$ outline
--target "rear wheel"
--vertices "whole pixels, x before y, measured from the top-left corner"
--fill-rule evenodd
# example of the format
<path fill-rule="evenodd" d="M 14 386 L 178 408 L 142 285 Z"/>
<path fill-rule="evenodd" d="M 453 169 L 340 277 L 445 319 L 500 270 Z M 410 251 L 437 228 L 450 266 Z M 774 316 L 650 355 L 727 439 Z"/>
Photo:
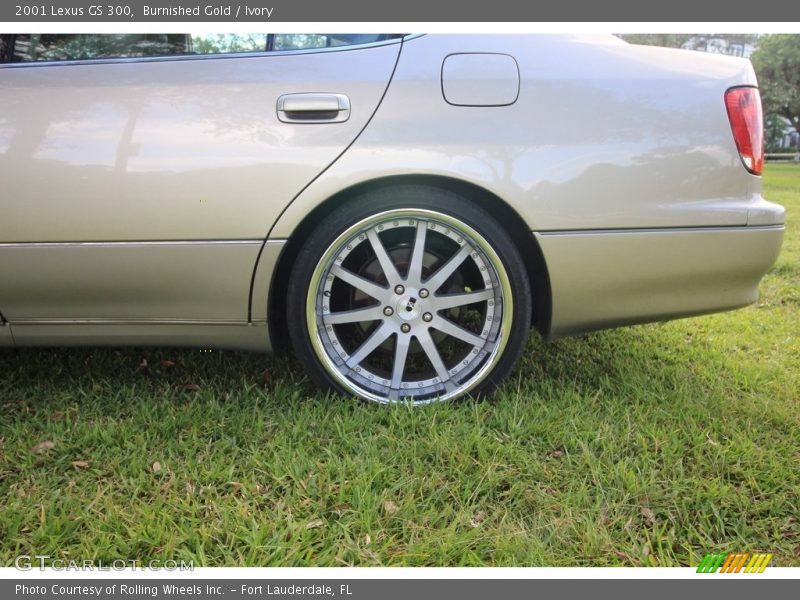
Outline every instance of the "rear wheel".
<path fill-rule="evenodd" d="M 418 404 L 451 399 L 467 394 L 489 393 L 511 371 L 522 350 L 528 335 L 531 310 L 530 287 L 521 257 L 505 232 L 493 218 L 471 202 L 445 190 L 418 186 L 403 186 L 366 194 L 348 203 L 319 225 L 302 248 L 289 283 L 288 323 L 294 349 L 317 384 L 379 403 L 410 402 Z"/>

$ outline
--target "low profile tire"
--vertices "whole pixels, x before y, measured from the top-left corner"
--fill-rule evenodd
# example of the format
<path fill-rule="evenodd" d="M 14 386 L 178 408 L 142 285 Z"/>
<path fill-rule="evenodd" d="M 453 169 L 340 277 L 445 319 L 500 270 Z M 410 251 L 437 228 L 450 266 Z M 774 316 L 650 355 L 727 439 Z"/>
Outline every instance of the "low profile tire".
<path fill-rule="evenodd" d="M 313 380 L 323 388 L 381 403 L 408 402 L 423 404 L 471 395 L 489 394 L 510 373 L 524 348 L 530 328 L 531 292 L 523 261 L 506 231 L 487 212 L 472 202 L 446 190 L 410 184 L 366 193 L 342 205 L 314 230 L 299 253 L 289 281 L 287 318 L 293 349 Z"/>

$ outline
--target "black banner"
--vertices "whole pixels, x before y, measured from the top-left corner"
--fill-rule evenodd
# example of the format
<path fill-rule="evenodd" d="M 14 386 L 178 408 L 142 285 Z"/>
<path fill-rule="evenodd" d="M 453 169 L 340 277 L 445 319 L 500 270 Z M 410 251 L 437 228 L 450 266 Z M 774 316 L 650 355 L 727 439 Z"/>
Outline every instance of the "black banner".
<path fill-rule="evenodd" d="M 192 0 L 116 0 L 105 2 L 98 0 L 60 0 L 56 1 L 14 0 L 0 4 L 0 19 L 5 22 L 110 22 L 127 23 L 150 22 L 480 22 L 651 22 L 659 21 L 709 22 L 782 22 L 800 21 L 800 3 L 781 0 L 762 0 L 756 4 L 739 0 L 732 0 L 722 3 L 687 0 L 672 0 L 668 2 L 643 2 L 639 0 L 573 0 L 569 2 L 523 2 L 516 0 L 433 2 L 426 0 L 406 0 L 402 2 L 376 2 L 372 0 L 237 0 L 202 1 Z M 788 24 L 787 32 L 794 29 Z"/>
<path fill-rule="evenodd" d="M 796 591 L 796 581 L 763 578 L 756 575 L 743 581 L 741 576 L 698 575 L 696 579 L 655 580 L 546 580 L 538 579 L 516 580 L 435 580 L 406 579 L 384 580 L 373 579 L 221 580 L 155 580 L 73 579 L 54 580 L 50 579 L 10 580 L 0 581 L 0 598 L 19 600 L 150 600 L 155 599 L 184 600 L 219 599 L 225 596 L 229 600 L 317 600 L 329 598 L 340 600 L 441 600 L 445 598 L 456 598 L 460 600 L 514 598 L 533 599 L 551 597 L 603 597 L 607 594 L 617 599 L 646 597 L 650 600 L 665 600 L 718 597 L 724 597 L 728 600 L 752 600 L 757 594 L 761 597 L 791 597 L 789 592 Z"/>

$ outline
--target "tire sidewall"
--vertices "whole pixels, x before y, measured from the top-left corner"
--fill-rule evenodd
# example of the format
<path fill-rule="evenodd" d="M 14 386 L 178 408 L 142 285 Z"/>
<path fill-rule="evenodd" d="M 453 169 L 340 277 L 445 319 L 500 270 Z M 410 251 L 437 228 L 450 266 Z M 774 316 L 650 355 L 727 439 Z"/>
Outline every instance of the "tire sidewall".
<path fill-rule="evenodd" d="M 493 217 L 474 202 L 448 190 L 420 185 L 403 185 L 367 192 L 356 196 L 333 211 L 315 229 L 303 245 L 297 257 L 289 280 L 286 317 L 291 343 L 296 355 L 313 381 L 319 386 L 346 396 L 352 396 L 353 392 L 345 389 L 328 373 L 314 350 L 311 338 L 312 331 L 307 320 L 307 302 L 311 280 L 321 258 L 340 235 L 355 224 L 380 212 L 399 209 L 426 209 L 446 214 L 466 224 L 482 235 L 498 256 L 509 280 L 512 298 L 512 321 L 505 346 L 492 369 L 468 394 L 475 397 L 491 394 L 499 384 L 513 369 L 524 349 L 530 328 L 532 305 L 530 284 L 522 258 L 507 233 Z"/>

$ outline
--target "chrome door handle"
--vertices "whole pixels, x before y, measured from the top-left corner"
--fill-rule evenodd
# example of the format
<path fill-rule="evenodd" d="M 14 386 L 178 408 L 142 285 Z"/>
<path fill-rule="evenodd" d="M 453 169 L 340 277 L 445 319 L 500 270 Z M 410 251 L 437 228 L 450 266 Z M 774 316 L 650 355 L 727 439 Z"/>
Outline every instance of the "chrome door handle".
<path fill-rule="evenodd" d="M 346 95 L 329 93 L 297 93 L 281 95 L 277 100 L 277 113 L 280 121 L 290 123 L 331 123 L 348 121 L 350 114 L 350 101 Z"/>

